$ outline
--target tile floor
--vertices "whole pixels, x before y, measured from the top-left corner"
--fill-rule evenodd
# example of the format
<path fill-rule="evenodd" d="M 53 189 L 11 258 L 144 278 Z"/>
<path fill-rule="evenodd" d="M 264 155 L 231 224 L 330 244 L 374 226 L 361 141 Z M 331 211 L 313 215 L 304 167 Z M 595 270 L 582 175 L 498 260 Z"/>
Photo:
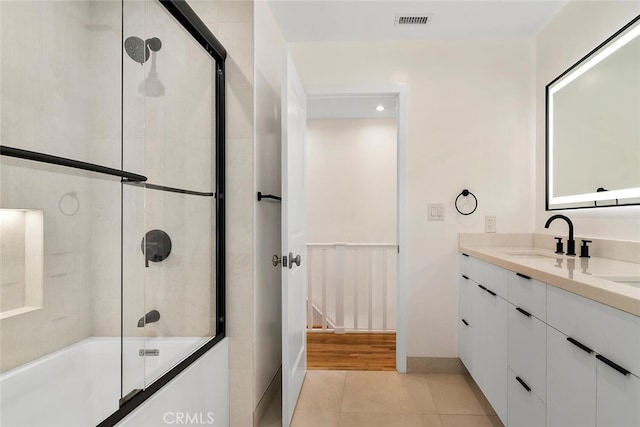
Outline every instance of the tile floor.
<path fill-rule="evenodd" d="M 437 374 L 399 374 L 395 372 L 355 371 L 315 371 L 307 371 L 307 373 L 293 418 L 292 427 L 483 427 L 498 427 L 502 424 L 489 404 L 469 375 Z M 259 427 L 281 427 L 280 400 L 275 398 Z"/>

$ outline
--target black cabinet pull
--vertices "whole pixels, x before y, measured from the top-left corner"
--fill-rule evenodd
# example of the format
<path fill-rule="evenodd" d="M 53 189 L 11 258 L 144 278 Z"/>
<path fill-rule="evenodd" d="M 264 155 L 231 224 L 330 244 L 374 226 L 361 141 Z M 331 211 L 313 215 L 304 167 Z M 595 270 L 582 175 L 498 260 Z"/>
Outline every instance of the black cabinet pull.
<path fill-rule="evenodd" d="M 497 294 L 489 289 L 485 288 L 485 292 L 486 291 L 493 296 L 497 296 Z"/>
<path fill-rule="evenodd" d="M 463 256 L 468 257 L 469 257 L 469 255 L 465 253 L 462 253 Z"/>
<path fill-rule="evenodd" d="M 596 358 L 609 366 L 625 376 L 631 373 L 624 368 L 601 355 L 600 354 L 596 354 Z"/>
<path fill-rule="evenodd" d="M 486 292 L 487 288 L 480 284 L 478 284 L 478 288 L 479 287 L 484 290 L 485 290 Z"/>
<path fill-rule="evenodd" d="M 531 392 L 531 390 L 529 386 L 519 377 L 516 377 L 516 379 L 522 386 L 527 392 Z"/>
<path fill-rule="evenodd" d="M 531 314 L 519 307 L 516 307 L 517 312 L 518 311 L 527 317 L 531 317 Z"/>
<path fill-rule="evenodd" d="M 516 273 L 516 275 L 522 278 L 529 280 L 531 280 L 531 277 L 528 276 L 520 273 Z"/>
<path fill-rule="evenodd" d="M 469 280 L 469 277 L 465 275 L 462 275 L 463 278 L 467 280 Z"/>
<path fill-rule="evenodd" d="M 567 337 L 567 341 L 568 341 L 581 349 L 589 354 L 593 353 L 593 350 L 576 340 L 570 337 Z"/>
<path fill-rule="evenodd" d="M 467 326 L 469 326 L 468 322 L 464 319 L 461 319 L 462 322 Z"/>

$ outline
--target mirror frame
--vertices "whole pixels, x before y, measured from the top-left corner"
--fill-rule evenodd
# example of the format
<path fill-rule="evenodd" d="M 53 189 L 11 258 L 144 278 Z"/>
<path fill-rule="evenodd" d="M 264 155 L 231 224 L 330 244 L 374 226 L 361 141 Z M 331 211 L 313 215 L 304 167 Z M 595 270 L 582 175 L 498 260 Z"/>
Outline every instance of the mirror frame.
<path fill-rule="evenodd" d="M 621 47 L 637 37 L 640 37 L 640 14 L 619 30 L 545 86 L 545 211 L 581 209 L 640 205 L 640 203 L 626 203 L 619 204 L 619 200 L 640 198 L 640 187 L 617 190 L 595 192 L 566 196 L 554 197 L 552 193 L 553 189 L 553 169 L 552 165 L 553 157 L 553 136 L 551 132 L 552 114 L 553 107 L 552 96 L 555 92 L 580 76 Z M 562 80 L 570 78 L 573 72 L 577 74 L 558 89 L 553 90 Z M 616 199 L 615 204 L 606 204 L 598 205 L 597 201 L 610 201 Z M 574 205 L 578 203 L 584 203 L 583 207 Z"/>

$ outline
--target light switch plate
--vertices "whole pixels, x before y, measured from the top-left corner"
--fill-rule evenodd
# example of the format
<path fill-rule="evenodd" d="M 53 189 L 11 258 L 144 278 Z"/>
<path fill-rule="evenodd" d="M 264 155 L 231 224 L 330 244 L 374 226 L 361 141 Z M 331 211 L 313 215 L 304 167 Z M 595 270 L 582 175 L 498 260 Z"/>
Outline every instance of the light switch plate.
<path fill-rule="evenodd" d="M 444 204 L 428 204 L 428 221 L 444 221 Z"/>

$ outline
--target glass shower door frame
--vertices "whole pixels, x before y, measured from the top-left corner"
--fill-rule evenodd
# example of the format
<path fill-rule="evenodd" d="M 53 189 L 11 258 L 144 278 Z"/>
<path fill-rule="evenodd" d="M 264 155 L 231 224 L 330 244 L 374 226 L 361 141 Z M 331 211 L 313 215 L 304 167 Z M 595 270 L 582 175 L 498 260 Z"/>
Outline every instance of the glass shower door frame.
<path fill-rule="evenodd" d="M 216 312 L 215 327 L 215 335 L 207 342 L 142 390 L 137 390 L 121 398 L 119 404 L 119 409 L 97 426 L 113 426 L 124 418 L 207 352 L 225 337 L 225 169 L 225 68 L 226 50 L 197 15 L 184 0 L 157 0 L 205 50 L 215 61 L 215 192 L 215 222 L 216 226 L 215 241 L 215 293 L 216 297 L 215 308 Z M 149 185 L 159 190 L 175 190 Z"/>

